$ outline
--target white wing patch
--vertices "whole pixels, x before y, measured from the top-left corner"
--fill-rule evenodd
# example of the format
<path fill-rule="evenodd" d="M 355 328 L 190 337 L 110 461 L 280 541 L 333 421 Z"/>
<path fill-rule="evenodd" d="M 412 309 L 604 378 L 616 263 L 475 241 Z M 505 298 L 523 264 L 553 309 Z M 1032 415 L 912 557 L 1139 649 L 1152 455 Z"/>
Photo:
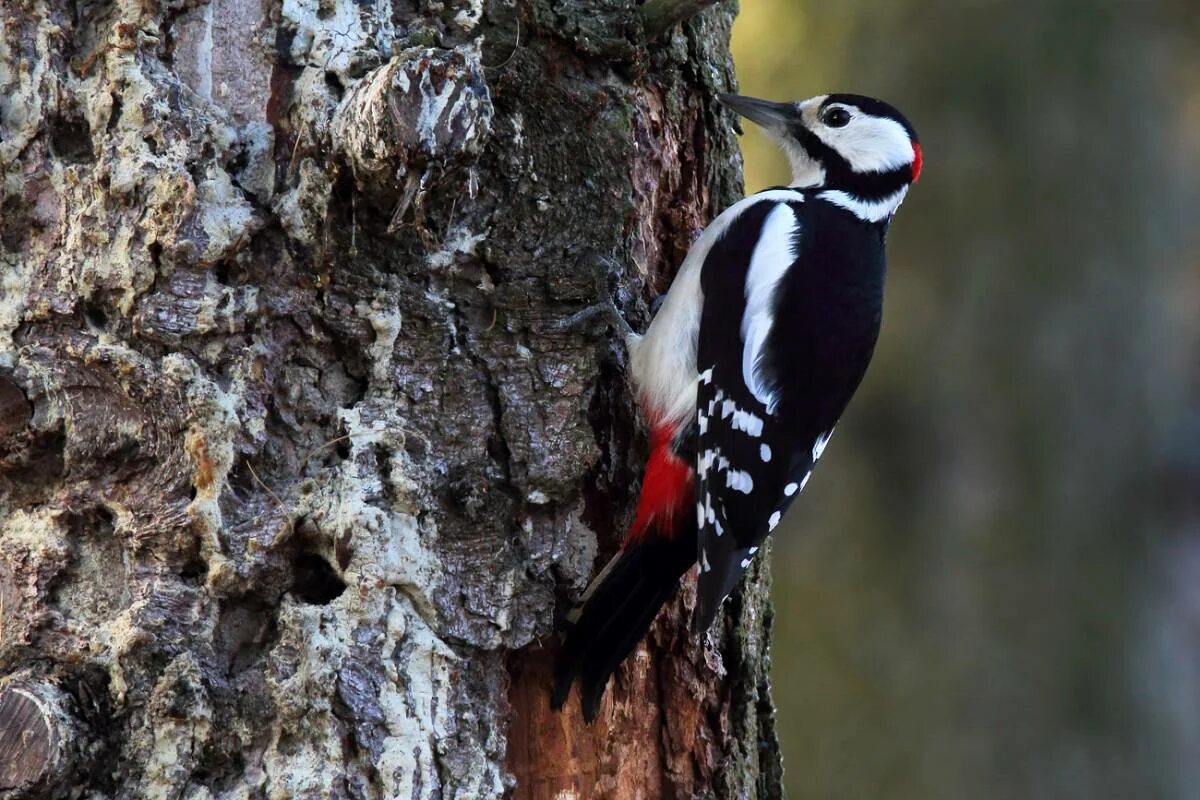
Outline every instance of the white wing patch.
<path fill-rule="evenodd" d="M 781 202 L 766 217 L 747 272 L 745 287 L 746 304 L 741 326 L 743 345 L 743 380 L 753 396 L 766 407 L 768 413 L 774 413 L 776 398 L 768 385 L 763 363 L 765 342 L 772 326 L 774 298 L 777 285 L 795 259 L 795 235 L 798 229 L 798 221 L 790 205 Z"/>
<path fill-rule="evenodd" d="M 794 190 L 775 189 L 749 196 L 731 206 L 714 219 L 693 244 L 679 270 L 666 299 L 643 336 L 629 340 L 631 378 L 638 391 L 639 403 L 643 408 L 654 409 L 667 420 L 682 423 L 686 422 L 694 406 L 697 374 L 697 342 L 704 298 L 701 282 L 703 266 L 712 248 L 744 211 L 761 202 L 794 202 L 803 200 L 803 194 Z M 699 373 L 700 381 L 711 382 L 712 374 Z"/>

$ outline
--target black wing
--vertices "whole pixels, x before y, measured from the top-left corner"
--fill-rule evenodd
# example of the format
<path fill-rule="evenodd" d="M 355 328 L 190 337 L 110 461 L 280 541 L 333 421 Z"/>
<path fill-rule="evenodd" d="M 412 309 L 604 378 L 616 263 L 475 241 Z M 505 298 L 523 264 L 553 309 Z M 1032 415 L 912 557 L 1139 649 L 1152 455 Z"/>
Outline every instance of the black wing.
<path fill-rule="evenodd" d="M 883 240 L 886 224 L 870 224 L 829 203 L 797 193 L 772 192 L 743 211 L 711 249 L 702 268 L 703 305 L 698 352 L 697 465 L 699 592 L 696 624 L 706 629 L 760 547 L 804 486 L 843 410 L 864 376 L 880 329 L 884 267 Z"/>

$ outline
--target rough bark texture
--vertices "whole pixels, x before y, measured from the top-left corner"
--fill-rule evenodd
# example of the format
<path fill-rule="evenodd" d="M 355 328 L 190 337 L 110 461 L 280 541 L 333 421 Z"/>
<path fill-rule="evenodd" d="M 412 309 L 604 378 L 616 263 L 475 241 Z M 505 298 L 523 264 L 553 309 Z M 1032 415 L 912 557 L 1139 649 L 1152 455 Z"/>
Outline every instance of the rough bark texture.
<path fill-rule="evenodd" d="M 624 381 L 621 343 L 603 330 L 555 332 L 549 324 L 611 292 L 637 326 L 704 222 L 738 195 L 741 172 L 730 125 L 711 98 L 732 86 L 727 44 L 732 8 L 717 6 L 649 41 L 634 2 L 553 1 L 143 0 L 15 0 L 0 7 L 0 670 L 0 752 L 21 751 L 0 767 L 0 796 L 120 798 L 774 797 L 780 780 L 767 678 L 766 580 L 729 603 L 729 617 L 702 643 L 685 633 L 692 591 L 684 589 L 616 680 L 598 725 L 547 710 L 557 617 L 616 546 L 632 506 L 642 442 Z M 595 254 L 614 260 L 607 286 L 596 287 Z"/>

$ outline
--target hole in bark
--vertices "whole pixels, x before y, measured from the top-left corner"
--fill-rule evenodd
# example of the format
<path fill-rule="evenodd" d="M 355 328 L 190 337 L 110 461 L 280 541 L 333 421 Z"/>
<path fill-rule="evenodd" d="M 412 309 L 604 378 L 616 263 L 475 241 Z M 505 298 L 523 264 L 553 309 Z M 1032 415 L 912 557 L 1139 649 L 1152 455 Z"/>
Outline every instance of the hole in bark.
<path fill-rule="evenodd" d="M 206 579 L 208 570 L 208 564 L 197 554 L 193 554 L 184 564 L 180 570 L 179 576 L 187 581 L 196 582 L 202 582 Z"/>
<path fill-rule="evenodd" d="M 275 47 L 277 55 L 284 59 L 290 56 L 292 45 L 297 33 L 296 29 L 281 25 L 276 28 Z"/>
<path fill-rule="evenodd" d="M 84 314 L 89 323 L 98 328 L 104 328 L 109 320 L 106 312 L 101 304 L 93 300 L 89 300 L 84 303 Z"/>
<path fill-rule="evenodd" d="M 157 241 L 153 241 L 148 246 L 148 253 L 152 263 L 156 271 L 161 267 L 161 258 L 163 251 L 163 247 L 161 243 Z"/>
<path fill-rule="evenodd" d="M 390 492 L 392 485 L 392 466 L 388 449 L 384 446 L 380 444 L 375 444 L 374 449 L 377 466 L 381 482 L 385 489 L 385 492 Z"/>
<path fill-rule="evenodd" d="M 119 95 L 112 94 L 112 104 L 109 118 L 107 123 L 106 130 L 110 133 L 114 131 L 120 119 L 122 112 L 122 102 Z"/>
<path fill-rule="evenodd" d="M 330 603 L 344 592 L 346 585 L 337 575 L 330 564 L 318 555 L 310 553 L 300 554 L 294 563 L 294 578 L 291 590 L 299 599 L 308 604 L 323 605 Z"/>
<path fill-rule="evenodd" d="M 90 129 L 85 120 L 65 119 L 58 119 L 52 126 L 52 131 L 50 137 L 50 148 L 53 155 L 64 162 L 71 164 L 83 163 L 93 160 L 93 153 Z"/>
<path fill-rule="evenodd" d="M 222 285 L 228 286 L 232 285 L 234 265 L 231 261 L 222 261 L 214 266 L 214 278 Z"/>
<path fill-rule="evenodd" d="M 351 533 L 348 529 L 335 543 L 335 555 L 339 566 L 343 571 L 347 568 L 354 551 L 351 542 Z"/>
<path fill-rule="evenodd" d="M 325 84 L 331 95 L 336 99 L 340 99 L 344 91 L 340 78 L 336 73 L 327 70 L 324 75 Z"/>

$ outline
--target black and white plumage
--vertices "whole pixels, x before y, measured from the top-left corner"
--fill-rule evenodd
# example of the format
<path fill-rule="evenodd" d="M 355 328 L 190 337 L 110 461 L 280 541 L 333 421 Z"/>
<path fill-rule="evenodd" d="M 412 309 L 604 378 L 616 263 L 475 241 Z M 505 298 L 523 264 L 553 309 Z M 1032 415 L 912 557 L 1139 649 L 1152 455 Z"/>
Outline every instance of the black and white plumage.
<path fill-rule="evenodd" d="M 652 445 L 637 516 L 623 549 L 589 590 L 560 662 L 554 701 L 560 706 L 576 676 L 582 679 L 585 717 L 593 718 L 609 675 L 643 635 L 684 572 L 696 561 L 700 565 L 696 628 L 706 630 L 763 543 L 804 488 L 871 359 L 881 323 L 887 226 L 921 168 L 921 150 L 912 127 L 894 108 L 859 95 L 823 95 L 794 105 L 723 95 L 720 102 L 759 124 L 784 149 L 792 164 L 793 184 L 751 195 L 720 213 L 694 244 L 646 335 L 629 340 L 631 373 L 643 414 L 652 428 Z"/>

